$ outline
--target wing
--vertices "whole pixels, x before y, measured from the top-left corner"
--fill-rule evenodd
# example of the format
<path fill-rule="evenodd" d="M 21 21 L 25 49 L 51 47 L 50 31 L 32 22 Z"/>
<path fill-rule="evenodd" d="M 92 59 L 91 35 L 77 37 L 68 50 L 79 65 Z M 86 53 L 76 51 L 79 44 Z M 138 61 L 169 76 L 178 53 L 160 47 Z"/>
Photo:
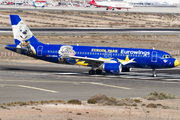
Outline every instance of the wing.
<path fill-rule="evenodd" d="M 101 64 L 106 63 L 118 63 L 116 61 L 111 58 L 100 58 L 102 57 L 98 58 L 91 58 L 87 57 L 73 56 L 69 56 L 69 58 L 74 59 L 77 61 L 77 65 L 84 65 L 99 67 Z"/>

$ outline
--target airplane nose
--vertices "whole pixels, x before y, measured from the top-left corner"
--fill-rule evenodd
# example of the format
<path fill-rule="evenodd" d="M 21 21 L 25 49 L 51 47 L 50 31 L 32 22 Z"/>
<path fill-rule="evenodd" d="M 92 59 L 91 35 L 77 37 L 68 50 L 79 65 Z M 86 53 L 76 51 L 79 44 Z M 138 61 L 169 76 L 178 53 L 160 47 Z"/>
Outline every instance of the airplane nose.
<path fill-rule="evenodd" d="M 176 59 L 174 63 L 174 65 L 175 67 L 179 65 L 179 61 Z"/>

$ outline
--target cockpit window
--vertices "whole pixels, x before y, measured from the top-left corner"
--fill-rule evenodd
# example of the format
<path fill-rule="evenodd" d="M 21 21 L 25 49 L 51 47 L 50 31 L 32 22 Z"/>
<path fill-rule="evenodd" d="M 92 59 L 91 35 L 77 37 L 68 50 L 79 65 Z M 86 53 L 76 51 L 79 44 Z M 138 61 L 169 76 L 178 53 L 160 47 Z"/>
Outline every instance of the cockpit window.
<path fill-rule="evenodd" d="M 170 55 L 163 55 L 163 58 L 172 58 L 172 56 Z"/>

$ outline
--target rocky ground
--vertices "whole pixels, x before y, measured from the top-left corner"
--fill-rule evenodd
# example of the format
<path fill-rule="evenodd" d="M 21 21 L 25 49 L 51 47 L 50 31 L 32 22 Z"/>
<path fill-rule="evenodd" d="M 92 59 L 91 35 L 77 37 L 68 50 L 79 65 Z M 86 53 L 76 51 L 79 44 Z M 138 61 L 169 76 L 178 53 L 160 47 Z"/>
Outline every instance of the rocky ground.
<path fill-rule="evenodd" d="M 179 113 L 180 115 L 180 109 L 179 111 L 180 105 L 180 100 L 178 96 L 174 99 L 152 100 L 147 100 L 147 98 L 126 99 L 120 100 L 114 100 L 116 99 L 111 97 L 109 98 L 105 97 L 101 95 L 101 97 L 98 97 L 99 101 L 98 103 L 94 104 L 90 104 L 86 101 L 82 101 L 79 105 L 72 103 L 57 103 L 53 101 L 50 102 L 52 103 L 44 103 L 48 101 L 41 101 L 37 102 L 40 104 L 33 104 L 33 100 L 28 103 L 21 102 L 17 103 L 2 104 L 0 110 L 0 119 L 3 120 L 16 120 L 14 119 L 21 120 L 27 119 L 40 120 L 47 120 L 51 119 L 56 120 L 120 120 L 156 120 L 179 120 L 180 118 Z M 31 103 L 31 105 L 27 104 Z"/>
<path fill-rule="evenodd" d="M 9 18 L 9 14 L 18 14 L 29 27 L 98 27 L 105 28 L 103 27 L 109 28 L 107 27 L 118 28 L 139 28 L 137 27 L 146 28 L 160 28 L 164 27 L 169 28 L 175 28 L 180 27 L 180 15 L 178 14 L 160 14 L 140 13 L 127 13 L 129 12 L 121 13 L 116 13 L 96 12 L 82 12 L 62 11 L 59 12 L 43 10 L 38 10 L 40 11 L 26 11 L 22 12 L 14 11 L 0 11 L 0 26 L 11 26 Z"/>

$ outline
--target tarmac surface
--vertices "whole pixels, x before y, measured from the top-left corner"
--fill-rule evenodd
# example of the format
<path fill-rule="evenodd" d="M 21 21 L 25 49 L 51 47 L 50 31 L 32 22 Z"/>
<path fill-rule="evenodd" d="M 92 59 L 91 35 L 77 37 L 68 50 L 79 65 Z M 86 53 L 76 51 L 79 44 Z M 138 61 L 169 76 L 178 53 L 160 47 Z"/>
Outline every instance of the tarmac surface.
<path fill-rule="evenodd" d="M 66 100 L 76 99 L 84 101 L 89 99 L 92 96 L 98 94 L 104 94 L 110 97 L 114 97 L 119 99 L 124 98 L 131 98 L 142 97 L 146 96 L 150 93 L 155 91 L 159 92 L 163 92 L 176 95 L 179 95 L 180 87 L 180 80 L 179 67 L 171 69 L 163 70 L 157 70 L 158 77 L 152 77 L 152 71 L 144 69 L 135 69 L 134 68 L 132 72 L 124 73 L 120 75 L 115 75 L 103 73 L 102 75 L 89 75 L 87 70 L 91 69 L 87 67 L 71 66 L 67 65 L 51 64 L 46 64 L 14 63 L 0 62 L 0 97 L 1 95 L 0 104 L 5 103 L 19 101 L 25 101 L 56 100 Z"/>
<path fill-rule="evenodd" d="M 30 28 L 30 29 L 34 34 L 39 35 L 45 36 L 58 35 L 58 36 L 63 35 L 69 36 L 76 35 L 74 36 L 85 35 L 119 35 L 123 35 L 125 34 L 138 36 L 149 35 L 173 35 L 180 36 L 180 29 L 178 28 L 173 28 L 175 29 L 169 28 L 130 28 L 126 29 L 108 28 L 51 28 L 47 27 L 45 28 Z M 0 35 L 12 35 L 12 28 L 10 27 L 1 27 L 0 30 Z"/>

